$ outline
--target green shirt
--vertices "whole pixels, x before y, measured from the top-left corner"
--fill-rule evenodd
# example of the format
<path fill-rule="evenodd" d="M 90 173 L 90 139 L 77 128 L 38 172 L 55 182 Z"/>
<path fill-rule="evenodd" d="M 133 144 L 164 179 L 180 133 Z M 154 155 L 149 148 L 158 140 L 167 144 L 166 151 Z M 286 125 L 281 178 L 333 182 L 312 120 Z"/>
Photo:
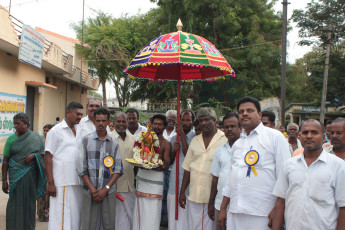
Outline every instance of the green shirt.
<path fill-rule="evenodd" d="M 6 141 L 4 148 L 3 155 L 7 157 L 10 157 L 10 150 L 13 142 L 18 139 L 17 135 L 16 134 L 12 134 L 14 135 L 9 136 Z"/>

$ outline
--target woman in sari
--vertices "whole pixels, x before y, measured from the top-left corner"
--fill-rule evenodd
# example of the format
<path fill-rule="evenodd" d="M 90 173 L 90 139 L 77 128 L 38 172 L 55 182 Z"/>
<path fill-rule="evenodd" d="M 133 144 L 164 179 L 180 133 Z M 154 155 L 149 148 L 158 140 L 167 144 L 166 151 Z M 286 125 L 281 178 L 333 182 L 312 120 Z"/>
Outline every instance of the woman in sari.
<path fill-rule="evenodd" d="M 44 163 L 43 157 L 44 153 L 44 145 L 41 137 L 28 129 L 29 125 L 29 119 L 26 113 L 19 113 L 14 116 L 13 121 L 16 133 L 9 137 L 5 143 L 4 154 L 4 160 L 2 168 L 2 189 L 5 193 L 9 193 L 9 198 L 6 210 L 6 230 L 34 230 L 35 228 L 36 200 L 41 197 L 44 193 L 45 188 Z M 9 184 L 7 181 L 7 174 L 9 179 Z"/>

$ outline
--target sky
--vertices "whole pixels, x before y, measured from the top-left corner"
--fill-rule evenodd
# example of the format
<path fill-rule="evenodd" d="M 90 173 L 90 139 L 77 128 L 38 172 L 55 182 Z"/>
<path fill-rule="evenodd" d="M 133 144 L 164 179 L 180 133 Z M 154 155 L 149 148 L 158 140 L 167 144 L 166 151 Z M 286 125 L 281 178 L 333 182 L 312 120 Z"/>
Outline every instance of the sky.
<path fill-rule="evenodd" d="M 11 0 L 11 14 L 23 22 L 33 27 L 38 27 L 72 38 L 76 38 L 76 34 L 71 27 L 71 24 L 82 20 L 82 16 L 83 0 Z M 95 10 L 100 10 L 113 16 L 114 17 L 119 17 L 127 14 L 130 16 L 139 13 L 145 13 L 151 8 L 157 7 L 156 3 L 152 3 L 148 0 L 85 0 L 85 9 L 84 18 L 93 17 L 96 15 Z M 311 50 L 311 48 L 306 46 L 302 47 L 297 44 L 300 39 L 298 36 L 298 29 L 295 24 L 291 22 L 292 30 L 288 34 L 287 62 L 294 63 L 296 59 L 303 57 L 304 54 Z M 288 19 L 290 19 L 294 9 L 304 9 L 310 0 L 290 0 L 290 4 L 288 6 Z M 0 0 L 0 4 L 9 10 L 10 0 Z M 282 0 L 278 0 L 274 8 L 277 11 L 282 11 Z"/>

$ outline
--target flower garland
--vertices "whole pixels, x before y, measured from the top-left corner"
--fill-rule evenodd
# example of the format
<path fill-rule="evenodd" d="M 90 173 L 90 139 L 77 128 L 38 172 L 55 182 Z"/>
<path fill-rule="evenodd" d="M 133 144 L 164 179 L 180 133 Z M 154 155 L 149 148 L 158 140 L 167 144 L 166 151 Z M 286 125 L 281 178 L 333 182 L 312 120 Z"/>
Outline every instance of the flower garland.
<path fill-rule="evenodd" d="M 135 163 L 137 163 L 141 164 L 144 168 L 151 169 L 155 166 L 159 166 L 163 165 L 163 163 L 161 159 L 159 159 L 159 140 L 157 135 L 153 132 L 149 130 L 143 132 L 139 134 L 135 141 L 133 150 L 134 154 L 133 156 Z"/>

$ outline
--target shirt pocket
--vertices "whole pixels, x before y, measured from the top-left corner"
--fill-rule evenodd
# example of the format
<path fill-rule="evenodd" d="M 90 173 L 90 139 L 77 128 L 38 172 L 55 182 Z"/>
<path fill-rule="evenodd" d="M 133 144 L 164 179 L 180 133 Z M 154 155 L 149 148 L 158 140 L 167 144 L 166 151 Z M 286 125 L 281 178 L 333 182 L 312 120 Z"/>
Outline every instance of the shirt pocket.
<path fill-rule="evenodd" d="M 334 195 L 333 197 L 334 192 L 330 182 L 329 181 L 325 181 L 315 180 L 313 181 L 311 181 L 309 186 L 308 193 L 309 197 L 313 200 L 319 203 L 329 204 L 334 202 Z"/>
<path fill-rule="evenodd" d="M 267 149 L 263 148 L 252 149 L 256 151 L 258 151 L 257 152 L 259 156 L 259 160 L 258 161 L 254 166 L 260 168 L 266 168 L 270 166 L 274 165 L 275 161 L 274 157 Z"/>

